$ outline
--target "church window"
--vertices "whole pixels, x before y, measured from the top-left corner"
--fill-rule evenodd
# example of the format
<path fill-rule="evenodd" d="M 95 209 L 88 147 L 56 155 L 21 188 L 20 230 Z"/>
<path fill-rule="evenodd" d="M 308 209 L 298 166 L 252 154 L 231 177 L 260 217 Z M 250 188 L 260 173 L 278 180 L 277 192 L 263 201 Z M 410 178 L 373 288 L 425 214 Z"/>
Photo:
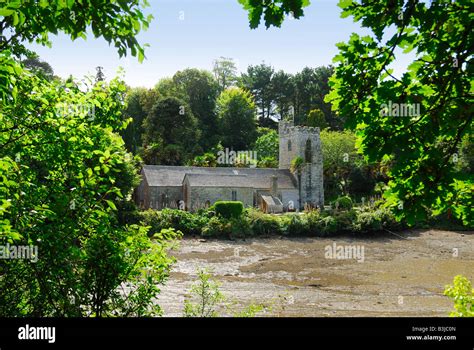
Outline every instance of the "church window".
<path fill-rule="evenodd" d="M 292 144 L 290 139 L 288 142 L 288 151 L 292 151 Z"/>
<path fill-rule="evenodd" d="M 305 149 L 305 159 L 306 163 L 311 163 L 312 161 L 312 148 L 311 141 L 309 138 L 306 142 Z"/>
<path fill-rule="evenodd" d="M 237 199 L 237 191 L 233 190 L 232 193 L 232 201 L 236 201 Z"/>

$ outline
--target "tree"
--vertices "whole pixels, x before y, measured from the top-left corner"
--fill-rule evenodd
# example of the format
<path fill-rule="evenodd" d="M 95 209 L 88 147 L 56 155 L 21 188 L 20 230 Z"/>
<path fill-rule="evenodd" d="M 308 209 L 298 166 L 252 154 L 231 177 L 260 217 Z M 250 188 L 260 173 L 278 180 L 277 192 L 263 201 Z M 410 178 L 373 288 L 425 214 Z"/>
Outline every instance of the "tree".
<path fill-rule="evenodd" d="M 328 123 L 326 121 L 324 114 L 321 110 L 317 109 L 314 109 L 309 112 L 307 117 L 306 120 L 305 125 L 313 127 L 317 127 L 321 129 L 322 130 L 328 127 Z"/>
<path fill-rule="evenodd" d="M 266 27 L 275 26 L 280 27 L 285 17 L 285 16 L 291 16 L 297 19 L 303 16 L 303 12 L 302 8 L 308 6 L 310 2 L 309 0 L 283 0 L 263 1 L 239 0 L 239 3 L 243 5 L 244 9 L 249 12 L 249 20 L 251 28 L 256 28 L 259 26 L 262 16 L 264 17 Z"/>
<path fill-rule="evenodd" d="M 144 88 L 132 88 L 127 91 L 126 98 L 126 107 L 123 113 L 124 120 L 131 119 L 126 129 L 121 132 L 121 134 L 124 140 L 126 148 L 132 153 L 137 154 L 140 147 L 142 146 L 143 122 L 150 111 L 152 105 L 160 98 L 154 89 L 148 90 Z"/>
<path fill-rule="evenodd" d="M 294 91 L 293 100 L 294 112 L 295 124 L 303 124 L 313 104 L 312 99 L 315 94 L 314 89 L 314 73 L 312 68 L 306 67 L 302 71 L 295 74 L 294 79 L 295 93 Z"/>
<path fill-rule="evenodd" d="M 276 107 L 276 110 L 279 115 L 279 119 L 288 118 L 293 116 L 294 111 L 293 100 L 295 93 L 295 87 L 292 75 L 288 74 L 281 70 L 274 74 L 271 81 L 272 93 L 272 98 L 274 99 L 274 103 Z"/>
<path fill-rule="evenodd" d="M 269 167 L 278 166 L 279 140 L 278 133 L 274 130 L 269 129 L 265 128 L 259 128 L 259 132 L 261 135 L 257 139 L 255 143 L 255 151 L 257 152 L 258 162 L 258 166 L 265 167 Z"/>
<path fill-rule="evenodd" d="M 474 221 L 472 192 L 474 185 L 474 175 L 458 172 L 452 162 L 453 156 L 464 136 L 472 133 L 473 104 L 469 94 L 471 83 L 472 50 L 474 38 L 471 33 L 473 25 L 471 4 L 469 0 L 431 2 L 427 3 L 416 0 L 391 1 L 388 5 L 386 1 L 380 0 L 361 4 L 354 1 L 339 1 L 343 17 L 351 16 L 373 32 L 363 37 L 352 33 L 349 42 L 338 44 L 339 54 L 335 57 L 336 69 L 330 83 L 332 91 L 325 101 L 331 103 L 335 112 L 346 119 L 346 126 L 356 131 L 360 141 L 361 149 L 370 162 L 392 160 L 390 188 L 385 194 L 389 205 L 393 207 L 399 219 L 404 218 L 411 224 L 426 217 L 430 212 L 435 215 L 452 211 L 466 225 L 472 225 Z M 264 5 L 242 0 L 249 13 L 251 27 L 258 26 L 263 11 L 268 8 L 274 12 L 279 1 L 269 1 Z M 415 57 L 404 73 L 395 77 L 390 66 L 401 52 L 405 54 L 412 52 Z M 266 25 L 281 25 L 283 15 L 266 17 Z M 303 3 L 293 3 L 301 11 Z M 398 112 L 401 106 L 405 112 L 402 117 Z M 395 114 L 388 110 L 389 105 L 395 108 Z"/>
<path fill-rule="evenodd" d="M 22 65 L 23 63 L 24 67 L 43 77 L 43 78 L 48 80 L 52 80 L 54 76 L 54 72 L 52 66 L 51 68 L 50 64 L 44 61 L 40 60 L 38 56 L 36 54 L 36 56 L 26 58 L 26 59 L 22 60 Z"/>
<path fill-rule="evenodd" d="M 218 93 L 218 87 L 217 83 L 210 72 L 204 70 L 192 69 L 186 69 L 176 73 L 173 77 L 173 82 L 175 85 L 178 96 L 182 96 L 191 109 L 192 113 L 198 120 L 198 127 L 201 132 L 201 139 L 197 141 L 201 148 L 208 149 L 215 146 L 218 141 L 218 133 L 216 133 L 217 119 L 215 111 L 215 105 Z"/>
<path fill-rule="evenodd" d="M 247 69 L 246 73 L 242 74 L 241 79 L 241 87 L 251 92 L 254 97 L 255 102 L 258 108 L 259 119 L 269 119 L 273 114 L 273 103 L 274 99 L 271 84 L 274 72 L 274 69 L 270 66 L 264 63 L 254 66 L 250 65 Z"/>
<path fill-rule="evenodd" d="M 457 172 L 452 159 L 464 135 L 472 134 L 473 106 L 469 92 L 471 88 L 470 67 L 474 37 L 471 32 L 473 22 L 470 1 L 423 3 L 411 0 L 394 3 L 388 8 L 384 2 L 379 1 L 367 6 L 360 6 L 353 2 L 341 4 L 344 16 L 351 15 L 373 31 L 373 35 L 361 37 L 353 33 L 349 42 L 339 45 L 340 53 L 335 59 L 339 64 L 331 82 L 333 89 L 327 100 L 333 103 L 334 109 L 347 119 L 348 126 L 357 131 L 361 141 L 361 148 L 369 161 L 392 160 L 390 188 L 385 194 L 400 218 L 404 217 L 411 224 L 426 217 L 432 211 L 435 215 L 451 211 L 467 225 L 474 224 L 473 201 L 474 175 Z M 398 55 L 396 48 L 409 52 L 415 51 L 415 58 L 400 78 L 393 75 L 390 65 Z M 390 25 L 398 29 L 386 38 L 381 37 Z M 388 106 L 402 107 L 405 111 L 397 114 L 395 109 L 388 110 Z"/>
<path fill-rule="evenodd" d="M 367 195 L 371 194 L 375 183 L 367 164 L 362 155 L 357 153 L 356 144 L 357 139 L 354 133 L 347 131 L 342 132 L 323 130 L 320 134 L 323 158 L 324 180 L 325 197 L 330 198 L 336 198 L 341 195 Z M 352 177 L 360 175 L 358 181 L 360 186 L 353 186 L 352 181 Z M 366 192 L 362 194 L 359 190 L 355 192 L 351 192 L 353 188 L 362 189 Z"/>
<path fill-rule="evenodd" d="M 92 1 L 85 3 L 57 1 L 41 2 L 34 6 L 25 6 L 19 1 L 7 1 L 0 4 L 0 28 L 13 34 L 0 44 L 0 244 L 37 248 L 38 255 L 30 255 L 31 259 L 2 259 L 0 266 L 0 316 L 139 316 L 160 314 L 159 307 L 153 302 L 159 291 L 157 285 L 166 279 L 172 259 L 166 256 L 167 239 L 178 236 L 172 231 L 163 232 L 152 242 L 147 236 L 147 228 L 134 225 L 123 225 L 116 209 L 127 202 L 138 179 L 135 160 L 125 150 L 118 132 L 126 126 L 121 117 L 125 87 L 119 79 L 114 79 L 108 84 L 91 82 L 80 90 L 74 82 L 48 81 L 38 75 L 27 74 L 17 60 L 26 52 L 24 44 L 27 40 L 47 45 L 49 32 L 64 32 L 72 38 L 84 37 L 87 26 L 91 25 L 94 36 L 102 36 L 117 47 L 121 55 L 129 51 L 143 59 L 143 49 L 134 38 L 141 28 L 148 24 L 137 1 L 106 2 Z"/>
<path fill-rule="evenodd" d="M 256 130 L 255 107 L 251 94 L 237 87 L 233 87 L 226 90 L 221 93 L 217 101 L 217 111 L 222 130 L 222 146 L 236 150 L 248 150 L 255 141 L 256 137 Z"/>
<path fill-rule="evenodd" d="M 229 87 L 234 86 L 237 82 L 237 69 L 233 59 L 232 58 L 220 57 L 213 62 L 213 70 L 214 76 L 219 86 L 219 92 L 223 91 Z"/>
<path fill-rule="evenodd" d="M 189 106 L 184 101 L 174 97 L 166 97 L 159 100 L 153 107 L 149 114 L 145 119 L 143 124 L 144 132 L 143 136 L 144 148 L 144 160 L 149 164 L 182 165 L 200 151 L 196 147 L 196 143 L 200 136 L 197 126 L 198 123 Z"/>

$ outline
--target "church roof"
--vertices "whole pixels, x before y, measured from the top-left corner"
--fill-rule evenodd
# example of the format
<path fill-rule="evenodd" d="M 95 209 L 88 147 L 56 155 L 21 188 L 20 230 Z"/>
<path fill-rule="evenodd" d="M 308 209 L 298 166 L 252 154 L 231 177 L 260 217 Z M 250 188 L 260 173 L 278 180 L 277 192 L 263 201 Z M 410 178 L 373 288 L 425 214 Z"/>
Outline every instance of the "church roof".
<path fill-rule="evenodd" d="M 210 174 L 191 174 L 193 173 L 184 175 L 186 180 L 187 178 L 191 187 L 220 187 L 253 188 L 252 182 L 248 179 L 246 175 Z"/>
<path fill-rule="evenodd" d="M 181 187 L 185 177 L 188 174 L 191 186 L 233 187 L 249 187 L 257 189 L 269 189 L 271 186 L 272 176 L 277 176 L 279 189 L 296 189 L 296 184 L 290 171 L 286 169 L 262 168 L 243 168 L 221 167 L 211 168 L 205 167 L 172 166 L 152 165 L 144 165 L 142 172 L 149 186 L 166 187 Z"/>

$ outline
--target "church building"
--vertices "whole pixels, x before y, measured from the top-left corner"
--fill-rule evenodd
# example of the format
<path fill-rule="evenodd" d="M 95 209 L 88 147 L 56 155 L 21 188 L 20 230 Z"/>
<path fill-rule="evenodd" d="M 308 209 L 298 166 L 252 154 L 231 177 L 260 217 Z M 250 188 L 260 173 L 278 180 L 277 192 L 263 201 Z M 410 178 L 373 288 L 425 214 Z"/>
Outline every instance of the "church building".
<path fill-rule="evenodd" d="M 324 206 L 323 177 L 323 164 L 319 128 L 300 126 L 294 126 L 292 121 L 279 121 L 279 168 L 204 167 L 178 166 L 146 165 L 141 170 L 142 180 L 135 194 L 135 199 L 139 207 L 145 209 L 150 208 L 160 210 L 164 208 L 173 208 L 192 211 L 211 206 L 215 201 L 226 200 L 240 201 L 247 207 L 259 207 L 265 212 L 275 213 L 300 209 L 306 206 L 319 207 Z M 296 157 L 300 157 L 305 161 L 299 173 L 292 173 L 290 169 L 291 163 Z"/>

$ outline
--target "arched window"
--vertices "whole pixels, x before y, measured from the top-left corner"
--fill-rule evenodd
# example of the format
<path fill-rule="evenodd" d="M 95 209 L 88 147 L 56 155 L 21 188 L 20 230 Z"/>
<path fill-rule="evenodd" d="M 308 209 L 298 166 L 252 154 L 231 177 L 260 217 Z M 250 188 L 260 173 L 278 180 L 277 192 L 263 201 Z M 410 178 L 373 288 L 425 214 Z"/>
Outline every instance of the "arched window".
<path fill-rule="evenodd" d="M 311 163 L 312 161 L 312 148 L 311 141 L 309 138 L 306 142 L 305 149 L 305 162 L 307 163 Z"/>
<path fill-rule="evenodd" d="M 292 144 L 290 139 L 288 142 L 288 151 L 292 151 Z"/>

